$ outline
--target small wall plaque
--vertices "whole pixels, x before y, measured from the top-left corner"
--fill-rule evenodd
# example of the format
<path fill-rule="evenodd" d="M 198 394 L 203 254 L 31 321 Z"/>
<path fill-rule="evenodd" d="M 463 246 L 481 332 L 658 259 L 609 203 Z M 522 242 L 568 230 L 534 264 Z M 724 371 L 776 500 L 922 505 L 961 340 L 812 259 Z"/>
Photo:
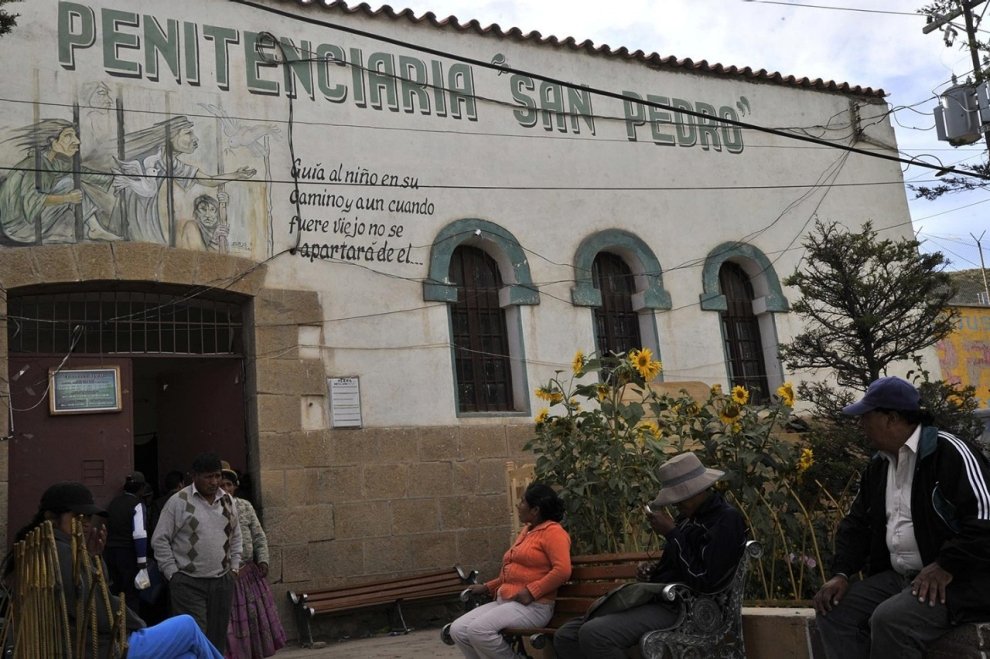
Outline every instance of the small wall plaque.
<path fill-rule="evenodd" d="M 51 414 L 64 414 L 118 412 L 122 410 L 121 399 L 120 374 L 119 367 L 114 366 L 106 368 L 49 370 L 50 385 L 49 398 Z"/>
<path fill-rule="evenodd" d="M 338 377 L 336 378 L 328 378 L 330 393 L 331 426 L 335 428 L 345 428 L 349 427 L 358 428 L 362 427 L 362 418 L 360 398 L 359 377 Z"/>

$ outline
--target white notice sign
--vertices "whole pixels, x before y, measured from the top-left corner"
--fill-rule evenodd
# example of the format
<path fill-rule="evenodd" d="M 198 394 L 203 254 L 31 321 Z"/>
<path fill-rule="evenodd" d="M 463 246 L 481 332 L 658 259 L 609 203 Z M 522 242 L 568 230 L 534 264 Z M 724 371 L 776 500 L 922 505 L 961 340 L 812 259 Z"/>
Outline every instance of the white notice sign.
<path fill-rule="evenodd" d="M 359 381 L 358 377 L 345 377 L 341 378 L 328 378 L 330 394 L 331 427 L 338 428 L 353 427 L 358 428 L 362 426 Z"/>

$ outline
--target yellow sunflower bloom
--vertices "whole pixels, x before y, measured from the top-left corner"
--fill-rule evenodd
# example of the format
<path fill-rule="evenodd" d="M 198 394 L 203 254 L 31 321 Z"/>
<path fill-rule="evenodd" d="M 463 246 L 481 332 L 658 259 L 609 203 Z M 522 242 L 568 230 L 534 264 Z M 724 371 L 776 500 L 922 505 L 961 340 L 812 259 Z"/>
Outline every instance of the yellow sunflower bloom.
<path fill-rule="evenodd" d="M 731 403 L 726 405 L 724 409 L 720 413 L 720 418 L 725 424 L 730 425 L 737 423 L 741 417 L 742 411 L 738 405 Z"/>
<path fill-rule="evenodd" d="M 575 354 L 572 363 L 572 371 L 575 376 L 581 375 L 583 372 L 585 361 L 585 356 L 582 351 L 578 350 Z"/>
<path fill-rule="evenodd" d="M 723 393 L 722 388 L 720 384 L 714 384 L 711 388 L 711 396 L 721 396 Z"/>
<path fill-rule="evenodd" d="M 572 397 L 569 401 L 568 404 L 571 409 L 577 412 L 581 411 L 581 405 L 577 398 Z"/>
<path fill-rule="evenodd" d="M 797 466 L 798 473 L 802 473 L 808 470 L 814 463 L 814 459 L 813 450 L 810 448 L 803 448 Z"/>
<path fill-rule="evenodd" d="M 554 391 L 550 393 L 549 401 L 551 405 L 555 405 L 560 403 L 565 399 L 562 393 L 558 391 Z"/>
<path fill-rule="evenodd" d="M 731 395 L 734 402 L 740 405 L 744 405 L 749 401 L 750 394 L 746 388 L 742 386 L 734 386 L 731 391 Z"/>
<path fill-rule="evenodd" d="M 653 360 L 652 351 L 648 348 L 643 348 L 640 350 L 631 352 L 629 356 L 629 360 L 643 378 L 649 381 L 654 379 L 662 371 L 662 366 L 659 361 Z"/>
<path fill-rule="evenodd" d="M 537 398 L 547 401 L 551 400 L 552 392 L 549 387 L 545 386 L 541 386 L 536 389 L 534 393 Z"/>
<path fill-rule="evenodd" d="M 541 408 L 538 412 L 534 420 L 535 420 L 536 425 L 540 425 L 546 422 L 549 416 L 549 408 Z"/>
<path fill-rule="evenodd" d="M 598 384 L 596 388 L 596 397 L 599 402 L 604 402 L 608 396 L 610 391 L 609 387 L 604 384 Z"/>
<path fill-rule="evenodd" d="M 794 407 L 795 395 L 793 387 L 790 382 L 786 382 L 776 389 L 777 396 L 778 396 L 783 404 L 789 407 Z"/>
<path fill-rule="evenodd" d="M 648 433 L 650 435 L 655 439 L 659 439 L 662 434 L 659 424 L 655 421 L 646 421 L 641 424 L 640 428 L 644 433 Z"/>

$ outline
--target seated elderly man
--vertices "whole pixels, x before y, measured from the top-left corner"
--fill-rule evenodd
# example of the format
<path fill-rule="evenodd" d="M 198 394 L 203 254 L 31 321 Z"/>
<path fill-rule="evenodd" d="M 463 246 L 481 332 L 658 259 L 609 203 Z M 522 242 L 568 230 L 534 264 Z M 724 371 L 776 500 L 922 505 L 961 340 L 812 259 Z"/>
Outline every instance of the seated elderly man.
<path fill-rule="evenodd" d="M 706 468 L 693 453 L 683 453 L 672 458 L 658 469 L 662 488 L 647 514 L 650 526 L 667 539 L 660 562 L 640 565 L 640 580 L 661 583 L 681 582 L 701 591 L 710 592 L 717 590 L 729 580 L 742 555 L 746 538 L 745 523 L 740 513 L 710 487 L 724 475 L 722 471 Z M 625 650 L 636 645 L 645 632 L 670 627 L 677 619 L 677 610 L 670 604 L 654 600 L 616 613 L 595 614 L 570 621 L 556 631 L 553 642 L 556 655 L 562 659 L 626 659 Z M 677 508 L 677 517 L 672 517 L 664 508 L 670 504 Z"/>
<path fill-rule="evenodd" d="M 818 625 L 828 659 L 891 658 L 922 658 L 926 646 L 959 622 L 990 619 L 990 468 L 984 456 L 964 441 L 931 425 L 931 416 L 921 410 L 918 390 L 908 382 L 894 376 L 873 381 L 862 400 L 843 409 L 843 413 L 859 417 L 860 428 L 871 446 L 878 450 L 862 473 L 859 492 L 837 531 L 833 575 L 814 597 Z M 854 575 L 864 569 L 866 578 L 856 581 Z"/>

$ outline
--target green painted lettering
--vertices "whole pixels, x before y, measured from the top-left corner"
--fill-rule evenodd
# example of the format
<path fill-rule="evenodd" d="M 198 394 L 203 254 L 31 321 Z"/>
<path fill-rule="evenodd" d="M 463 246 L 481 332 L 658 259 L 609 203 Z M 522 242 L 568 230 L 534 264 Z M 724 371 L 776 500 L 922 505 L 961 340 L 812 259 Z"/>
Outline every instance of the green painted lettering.
<path fill-rule="evenodd" d="M 364 67 L 363 54 L 361 50 L 356 48 L 350 48 L 351 60 L 351 69 L 353 86 L 354 102 L 356 106 L 363 108 L 367 106 L 364 77 L 362 74 Z"/>
<path fill-rule="evenodd" d="M 289 38 L 280 38 L 281 50 L 289 65 L 285 69 L 285 84 L 288 95 L 293 98 L 298 98 L 296 81 L 311 99 L 315 98 L 312 77 L 312 69 L 310 65 L 311 41 L 301 41 L 298 50 Z"/>
<path fill-rule="evenodd" d="M 744 150 L 743 137 L 742 132 L 739 126 L 732 125 L 723 123 L 721 127 L 722 139 L 728 152 L 733 153 L 740 153 Z M 729 106 L 722 106 L 719 111 L 719 116 L 724 119 L 729 119 L 735 121 L 739 121 L 739 117 L 733 108 Z"/>
<path fill-rule="evenodd" d="M 636 131 L 637 127 L 646 124 L 644 104 L 635 101 L 641 101 L 643 97 L 634 92 L 628 91 L 623 91 L 622 94 L 625 98 L 623 102 L 623 111 L 628 141 L 637 141 Z"/>
<path fill-rule="evenodd" d="M 544 130 L 552 131 L 556 122 L 556 129 L 562 132 L 567 132 L 565 111 L 562 96 L 562 88 L 558 85 L 546 82 L 542 82 L 540 86 L 540 97 L 542 112 Z"/>
<path fill-rule="evenodd" d="M 58 6 L 58 51 L 59 63 L 64 69 L 75 70 L 75 49 L 80 48 L 88 48 L 94 45 L 96 36 L 95 23 L 95 15 L 92 9 L 86 6 L 72 2 L 60 2 Z"/>
<path fill-rule="evenodd" d="M 403 55 L 399 57 L 399 71 L 401 83 L 401 99 L 403 110 L 407 113 L 413 113 L 417 104 L 421 114 L 430 114 L 429 96 L 426 90 L 428 81 L 426 64 L 417 58 Z"/>
<path fill-rule="evenodd" d="M 158 54 L 161 54 L 177 82 L 181 81 L 179 62 L 178 20 L 168 19 L 166 23 L 167 27 L 163 28 L 154 16 L 144 15 L 145 64 L 146 77 L 154 82 L 159 80 Z"/>
<path fill-rule="evenodd" d="M 340 67 L 346 67 L 346 62 L 343 51 L 340 47 L 329 44 L 321 44 L 317 50 L 317 59 L 319 63 L 317 70 L 317 83 L 321 92 L 328 101 L 339 103 L 345 101 L 347 96 L 347 87 L 341 83 L 330 87 L 330 64 Z"/>
<path fill-rule="evenodd" d="M 675 139 L 674 135 L 662 131 L 661 124 L 673 124 L 670 112 L 654 106 L 649 106 L 649 115 L 652 135 L 654 143 L 661 145 L 675 145 Z M 669 97 L 657 96 L 649 94 L 646 99 L 652 103 L 663 105 L 669 105 Z"/>
<path fill-rule="evenodd" d="M 130 27 L 139 28 L 140 22 L 137 13 L 106 9 L 101 10 L 103 40 L 103 49 L 104 67 L 107 72 L 113 75 L 128 77 L 141 77 L 141 65 L 136 62 L 121 59 L 121 50 L 137 50 L 141 48 L 139 35 L 130 33 L 120 32 L 119 28 Z"/>
<path fill-rule="evenodd" d="M 682 147 L 689 147 L 694 146 L 697 142 L 696 120 L 693 116 L 684 114 L 683 112 L 675 112 L 675 131 L 678 145 Z M 691 103 L 685 100 L 676 98 L 671 98 L 671 105 L 680 110 L 694 111 Z"/>
<path fill-rule="evenodd" d="M 450 95 L 451 117 L 458 119 L 462 118 L 461 111 L 461 104 L 464 104 L 464 115 L 471 121 L 477 121 L 477 108 L 472 69 L 469 65 L 462 63 L 456 63 L 450 66 L 448 74 L 448 87 Z"/>
<path fill-rule="evenodd" d="M 695 105 L 695 110 L 704 116 L 696 117 L 699 121 L 699 132 L 701 145 L 702 149 L 707 151 L 710 147 L 719 152 L 722 150 L 718 123 L 715 119 L 717 115 L 715 108 L 709 104 L 698 101 Z"/>
<path fill-rule="evenodd" d="M 520 125 L 528 128 L 536 125 L 538 119 L 537 102 L 527 94 L 523 90 L 532 91 L 536 88 L 534 82 L 531 77 L 513 74 L 510 79 L 510 90 L 514 101 L 523 108 L 512 111 L 515 118 Z"/>
<path fill-rule="evenodd" d="M 199 46 L 198 25 L 194 23 L 184 22 L 183 27 L 184 41 L 183 39 L 184 53 L 184 63 L 186 82 L 192 85 L 199 85 L 200 81 Z"/>
<path fill-rule="evenodd" d="M 245 32 L 244 39 L 245 65 L 248 91 L 255 94 L 268 95 L 278 95 L 280 87 L 278 83 L 261 77 L 261 68 L 279 68 L 274 54 L 276 46 L 274 39 L 270 34 L 266 34 L 250 32 Z"/>
<path fill-rule="evenodd" d="M 372 108 L 381 110 L 383 107 L 382 92 L 384 92 L 388 109 L 394 112 L 398 112 L 398 104 L 394 65 L 392 54 L 377 52 L 369 56 L 367 70 L 369 94 L 369 101 Z"/>
<path fill-rule="evenodd" d="M 433 91 L 436 117 L 447 117 L 447 110 L 445 82 L 443 67 L 442 61 L 437 60 L 432 60 L 433 84 Z"/>
<path fill-rule="evenodd" d="M 575 134 L 580 134 L 579 118 L 583 118 L 589 129 L 591 134 L 595 136 L 594 116 L 592 105 L 592 99 L 590 91 L 586 89 L 580 89 L 573 87 L 568 87 L 568 97 L 569 111 L 571 116 L 572 130 Z"/>
<path fill-rule="evenodd" d="M 230 85 L 228 45 L 239 43 L 239 32 L 234 29 L 208 25 L 203 25 L 203 35 L 205 39 L 213 41 L 214 46 L 217 86 L 223 90 L 228 90 Z"/>

